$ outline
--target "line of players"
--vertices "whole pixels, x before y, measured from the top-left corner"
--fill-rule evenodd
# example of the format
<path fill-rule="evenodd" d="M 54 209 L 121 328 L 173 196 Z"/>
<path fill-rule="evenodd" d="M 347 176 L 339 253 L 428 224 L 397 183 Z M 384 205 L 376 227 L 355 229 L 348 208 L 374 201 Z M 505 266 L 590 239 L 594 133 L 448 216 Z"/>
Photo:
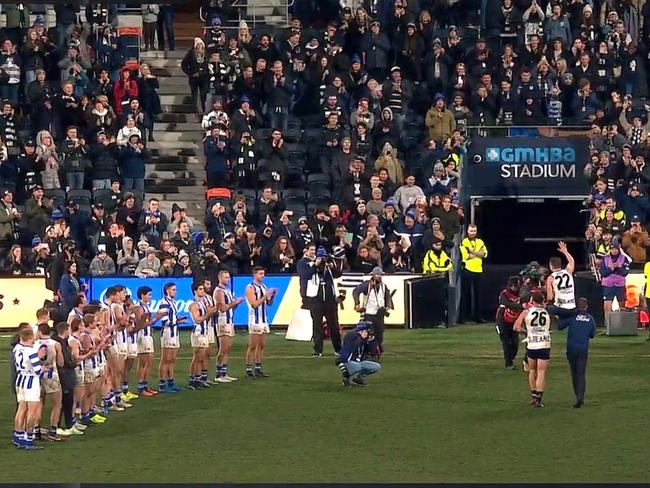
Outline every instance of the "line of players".
<path fill-rule="evenodd" d="M 107 289 L 105 301 L 98 306 L 88 305 L 81 295 L 66 321 L 56 325 L 56 337 L 67 344 L 75 368 L 74 410 L 66 429 L 59 428 L 63 406 L 63 397 L 59 372 L 65 365 L 62 344 L 52 337 L 47 309 L 40 310 L 37 315 L 38 325 L 20 324 L 18 333 L 19 339 L 12 352 L 16 374 L 15 387 L 17 403 L 13 439 L 14 445 L 28 450 L 43 448 L 33 441 L 43 438 L 60 442 L 64 437 L 83 434 L 88 424 L 103 424 L 111 411 L 122 411 L 133 406 L 131 401 L 141 396 L 151 397 L 161 393 L 177 393 L 184 389 L 176 385 L 174 374 L 180 342 L 178 326 L 188 319 L 179 315 L 176 299 L 176 285 L 171 282 L 164 285 L 164 296 L 155 312 L 151 310 L 152 290 L 144 285 L 137 290 L 137 305 L 127 295 L 125 286 L 117 285 Z M 228 375 L 228 361 L 235 330 L 233 321 L 235 308 L 245 300 L 235 297 L 230 288 L 230 274 L 225 270 L 219 272 L 217 285 L 213 291 L 210 280 L 192 284 L 194 299 L 189 308 L 193 329 L 191 335 L 192 355 L 188 388 L 192 390 L 207 388 L 216 383 L 230 383 L 238 379 Z M 253 281 L 246 287 L 245 296 L 248 307 L 249 340 L 246 355 L 246 377 L 251 379 L 267 377 L 262 367 L 266 335 L 270 332 L 267 307 L 271 305 L 277 291 L 263 284 L 265 269 L 257 266 L 253 271 Z M 154 324 L 161 320 L 159 379 L 158 391 L 149 387 L 149 381 L 154 355 Z M 50 399 L 52 407 L 48 429 L 40 429 L 43 406 L 46 398 Z M 213 383 L 208 378 L 208 367 L 217 343 L 216 375 Z M 129 377 L 137 359 L 137 394 L 129 391 Z M 101 407 L 96 405 L 99 394 L 102 398 Z"/>
<path fill-rule="evenodd" d="M 576 302 L 573 274 L 575 267 L 575 262 L 563 241 L 558 244 L 558 251 L 567 259 L 568 265 L 563 269 L 561 257 L 552 257 L 549 262 L 550 275 L 546 276 L 536 265 L 522 277 L 514 276 L 510 277 L 506 288 L 499 294 L 499 305 L 496 316 L 497 330 L 501 341 L 506 369 L 515 369 L 514 362 L 518 352 L 519 334 L 525 334 L 526 351 L 523 360 L 523 367 L 528 376 L 528 380 L 531 392 L 531 406 L 544 407 L 542 398 L 546 385 L 546 376 L 550 361 L 551 345 L 551 316 L 566 317 L 586 312 L 586 300 L 581 299 L 580 304 Z M 576 405 L 582 406 L 583 399 L 578 396 Z"/>

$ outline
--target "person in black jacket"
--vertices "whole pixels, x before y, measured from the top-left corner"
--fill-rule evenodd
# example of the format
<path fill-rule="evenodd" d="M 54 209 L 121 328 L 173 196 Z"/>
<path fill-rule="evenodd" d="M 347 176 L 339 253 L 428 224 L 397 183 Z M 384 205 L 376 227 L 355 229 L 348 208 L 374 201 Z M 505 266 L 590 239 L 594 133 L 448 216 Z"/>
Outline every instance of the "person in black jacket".
<path fill-rule="evenodd" d="M 96 143 L 91 145 L 88 154 L 92 168 L 91 173 L 93 190 L 100 189 L 110 189 L 111 185 L 111 180 L 117 176 L 118 172 L 118 165 L 119 151 L 114 137 L 109 138 L 104 131 L 97 132 Z"/>
<path fill-rule="evenodd" d="M 267 108 L 270 119 L 271 126 L 274 128 L 279 128 L 285 133 L 288 128 L 288 115 L 292 97 L 295 88 L 292 82 L 285 73 L 282 61 L 275 61 L 271 71 L 267 73 L 264 79 L 264 92 L 267 98 Z"/>
<path fill-rule="evenodd" d="M 76 379 L 74 370 L 75 366 L 72 356 L 68 341 L 71 333 L 69 324 L 66 322 L 61 322 L 56 325 L 56 331 L 51 337 L 60 344 L 63 357 L 63 365 L 58 367 L 58 371 L 62 392 L 62 411 L 66 429 L 70 429 L 75 425 L 74 410 L 74 395 L 76 384 Z"/>
<path fill-rule="evenodd" d="M 325 249 L 321 246 L 316 251 L 316 245 L 312 243 L 306 246 L 303 258 L 298 261 L 297 270 L 300 281 L 300 292 L 303 299 L 303 308 L 309 309 L 312 318 L 313 332 L 312 336 L 314 351 L 313 357 L 318 358 L 322 356 L 324 335 L 323 318 L 325 318 L 334 350 L 337 355 L 341 348 L 341 339 L 338 318 L 338 293 L 334 280 L 342 275 L 337 260 L 330 259 Z"/>
<path fill-rule="evenodd" d="M 188 77 L 192 100 L 193 105 L 198 108 L 198 112 L 202 113 L 204 108 L 209 86 L 209 78 L 207 66 L 206 51 L 204 41 L 198 37 L 194 39 L 193 48 L 188 51 L 181 63 L 181 69 Z M 200 104 L 198 103 L 200 95 Z"/>
<path fill-rule="evenodd" d="M 381 368 L 380 364 L 376 362 L 366 360 L 366 358 L 374 348 L 374 338 L 371 334 L 372 330 L 371 326 L 365 322 L 360 322 L 353 331 L 348 332 L 344 338 L 340 358 L 337 359 L 336 363 L 339 367 L 343 375 L 342 382 L 343 386 L 351 387 L 351 382 L 357 385 L 362 386 L 367 385 L 363 377 L 379 372 Z"/>

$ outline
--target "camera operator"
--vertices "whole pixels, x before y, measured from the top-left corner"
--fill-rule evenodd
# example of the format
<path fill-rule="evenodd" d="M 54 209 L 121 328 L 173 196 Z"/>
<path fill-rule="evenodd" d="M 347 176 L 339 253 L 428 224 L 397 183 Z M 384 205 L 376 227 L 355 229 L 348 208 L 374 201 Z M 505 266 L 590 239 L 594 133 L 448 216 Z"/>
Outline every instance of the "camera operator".
<path fill-rule="evenodd" d="M 310 243 L 305 247 L 304 256 L 297 262 L 297 270 L 300 281 L 300 292 L 303 299 L 303 308 L 309 308 L 313 323 L 313 342 L 314 352 L 313 357 L 317 358 L 322 356 L 324 332 L 322 323 L 325 316 L 334 351 L 339 354 L 341 346 L 341 341 L 338 318 L 337 303 L 345 295 L 339 295 L 334 279 L 341 276 L 340 264 L 329 256 L 323 247 L 316 248 L 315 243 Z"/>
<path fill-rule="evenodd" d="M 371 278 L 359 284 L 353 291 L 353 297 L 355 304 L 355 310 L 363 315 L 363 319 L 372 326 L 376 342 L 376 349 L 373 353 L 374 357 L 379 358 L 383 352 L 384 319 L 394 307 L 392 300 L 392 295 L 389 289 L 382 281 L 383 270 L 379 267 L 375 267 L 371 273 Z M 364 295 L 363 305 L 360 304 L 361 295 Z"/>

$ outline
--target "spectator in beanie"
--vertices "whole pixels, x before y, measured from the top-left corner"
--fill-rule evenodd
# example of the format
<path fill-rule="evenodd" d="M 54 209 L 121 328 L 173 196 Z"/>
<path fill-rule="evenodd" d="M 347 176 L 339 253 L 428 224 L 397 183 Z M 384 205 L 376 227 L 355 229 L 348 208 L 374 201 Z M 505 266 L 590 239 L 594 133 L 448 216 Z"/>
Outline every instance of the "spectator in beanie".
<path fill-rule="evenodd" d="M 92 276 L 104 276 L 116 274 L 116 269 L 114 260 L 107 253 L 106 245 L 101 244 L 97 246 L 98 250 L 98 254 L 92 259 L 90 266 L 90 272 Z"/>
<path fill-rule="evenodd" d="M 439 93 L 434 96 L 434 104 L 429 110 L 426 115 L 425 122 L 429 132 L 429 137 L 439 144 L 443 143 L 445 141 L 451 136 L 456 126 L 455 118 L 452 112 L 446 109 L 443 95 Z"/>

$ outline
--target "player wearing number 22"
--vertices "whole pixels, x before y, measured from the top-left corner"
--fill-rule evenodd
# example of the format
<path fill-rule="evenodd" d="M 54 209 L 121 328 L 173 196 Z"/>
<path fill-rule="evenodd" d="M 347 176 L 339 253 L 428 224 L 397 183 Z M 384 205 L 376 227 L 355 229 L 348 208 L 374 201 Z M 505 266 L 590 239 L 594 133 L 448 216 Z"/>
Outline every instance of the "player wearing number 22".
<path fill-rule="evenodd" d="M 550 334 L 550 327 L 551 321 L 550 314 L 544 309 L 544 295 L 539 291 L 534 291 L 531 297 L 531 307 L 521 313 L 514 324 L 515 331 L 519 332 L 526 331 L 527 339 L 528 377 L 531 393 L 531 405 L 538 407 L 544 407 L 542 400 L 545 385 L 545 380 L 550 358 L 551 339 Z"/>
<path fill-rule="evenodd" d="M 573 275 L 575 264 L 574 258 L 568 251 L 566 244 L 563 242 L 559 242 L 558 247 L 558 251 L 564 255 L 568 262 L 566 268 L 562 269 L 562 262 L 560 257 L 552 257 L 549 262 L 549 267 L 552 273 L 546 283 L 546 296 L 549 303 L 553 302 L 553 307 L 549 307 L 549 310 L 552 314 L 557 315 L 556 309 L 574 309 L 576 306 L 575 289 Z"/>

